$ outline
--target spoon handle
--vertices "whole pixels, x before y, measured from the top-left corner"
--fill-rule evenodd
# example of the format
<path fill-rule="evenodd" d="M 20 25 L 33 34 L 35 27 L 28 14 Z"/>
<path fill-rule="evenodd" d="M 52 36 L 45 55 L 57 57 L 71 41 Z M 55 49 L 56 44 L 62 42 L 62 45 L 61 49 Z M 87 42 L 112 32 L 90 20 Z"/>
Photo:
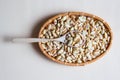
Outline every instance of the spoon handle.
<path fill-rule="evenodd" d="M 20 42 L 25 43 L 30 43 L 39 42 L 43 42 L 52 41 L 56 39 L 47 39 L 35 38 L 15 38 L 11 41 L 15 42 L 19 42 L 22 43 Z"/>

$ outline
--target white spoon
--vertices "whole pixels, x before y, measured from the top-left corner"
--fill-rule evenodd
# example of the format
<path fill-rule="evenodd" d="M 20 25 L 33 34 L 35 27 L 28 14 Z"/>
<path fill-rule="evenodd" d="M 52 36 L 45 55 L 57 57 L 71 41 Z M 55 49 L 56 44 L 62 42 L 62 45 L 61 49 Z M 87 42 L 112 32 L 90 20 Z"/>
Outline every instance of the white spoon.
<path fill-rule="evenodd" d="M 25 43 L 29 43 L 42 42 L 54 41 L 58 41 L 66 44 L 65 39 L 66 41 L 66 35 L 70 33 L 71 31 L 69 32 L 62 36 L 58 38 L 53 39 L 49 39 L 37 38 L 15 38 L 11 41 L 13 42 L 17 42 L 22 43 L 20 42 Z M 85 39 L 83 37 L 83 42 L 84 43 L 80 44 L 80 46 L 84 44 L 85 43 Z M 77 46 L 68 45 L 68 46 L 75 47 Z M 73 32 L 79 32 L 77 31 L 72 31 Z M 79 47 L 78 45 L 77 47 Z"/>

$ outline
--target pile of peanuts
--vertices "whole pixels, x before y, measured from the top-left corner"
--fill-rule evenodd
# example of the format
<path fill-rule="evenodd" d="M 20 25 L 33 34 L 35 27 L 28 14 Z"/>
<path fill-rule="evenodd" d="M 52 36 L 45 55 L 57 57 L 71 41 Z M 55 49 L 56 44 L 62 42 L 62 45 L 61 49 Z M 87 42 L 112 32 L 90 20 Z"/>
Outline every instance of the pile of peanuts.
<path fill-rule="evenodd" d="M 59 16 L 59 17 L 55 19 L 43 29 L 41 35 L 40 33 L 40 38 L 45 38 L 52 39 L 57 38 L 61 36 L 62 36 L 68 32 L 75 30 L 79 31 L 79 33 L 77 34 L 72 33 L 66 38 L 68 42 L 65 44 L 61 42 L 55 41 L 42 42 L 41 45 L 45 52 L 53 58 L 66 63 L 84 63 L 88 61 L 92 60 L 96 58 L 106 51 L 106 50 L 109 45 L 111 37 L 110 34 L 109 30 L 107 29 L 103 23 L 103 22 L 100 21 L 91 17 L 78 15 L 66 15 L 64 16 Z M 71 47 L 67 45 L 79 45 L 82 44 L 81 46 L 77 47 Z M 85 41 L 83 45 L 83 38 L 85 39 L 84 42 Z M 77 40 L 78 38 L 79 40 L 79 41 Z M 76 39 L 77 41 L 77 42 L 75 41 Z"/>

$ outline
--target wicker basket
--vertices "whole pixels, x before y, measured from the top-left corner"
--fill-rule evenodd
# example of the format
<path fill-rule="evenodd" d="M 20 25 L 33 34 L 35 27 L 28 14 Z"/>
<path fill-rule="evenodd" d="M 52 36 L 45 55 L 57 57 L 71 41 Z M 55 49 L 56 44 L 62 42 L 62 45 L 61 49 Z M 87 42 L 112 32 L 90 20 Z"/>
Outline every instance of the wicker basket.
<path fill-rule="evenodd" d="M 91 63 L 97 60 L 106 54 L 110 47 L 112 43 L 112 36 L 113 38 L 110 26 L 102 19 L 99 17 L 92 14 L 87 13 L 83 12 L 68 12 L 66 13 L 62 13 L 55 16 L 51 18 L 45 23 L 44 24 L 41 28 L 39 33 L 38 37 L 40 37 L 40 35 L 43 29 L 55 19 L 59 17 L 59 16 L 72 15 L 81 15 L 91 17 L 100 21 L 104 23 L 105 27 L 109 29 L 107 30 L 109 30 L 111 39 L 110 38 L 110 43 L 109 43 L 106 51 L 94 59 L 91 60 L 83 63 L 66 63 L 58 60 L 52 57 L 48 54 L 47 55 L 46 51 L 44 51 L 43 47 L 42 47 L 40 42 L 39 45 L 39 46 L 43 54 L 45 55 L 50 59 L 58 63 L 71 66 L 83 66 L 87 64 Z"/>

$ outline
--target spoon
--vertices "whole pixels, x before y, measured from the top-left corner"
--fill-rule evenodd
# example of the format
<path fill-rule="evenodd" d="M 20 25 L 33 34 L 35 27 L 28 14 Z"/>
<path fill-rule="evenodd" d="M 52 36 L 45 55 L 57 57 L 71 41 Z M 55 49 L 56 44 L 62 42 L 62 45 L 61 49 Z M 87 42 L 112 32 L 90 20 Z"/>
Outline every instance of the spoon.
<path fill-rule="evenodd" d="M 66 44 L 66 37 L 69 33 L 70 35 L 70 32 L 74 32 L 78 33 L 80 31 L 74 30 L 72 31 L 70 31 L 65 34 L 62 36 L 54 39 L 50 39 L 40 38 L 15 38 L 11 41 L 14 42 L 18 42 L 22 43 L 20 42 L 25 43 L 31 43 L 42 42 L 55 41 L 61 42 L 65 44 Z M 67 46 L 74 47 L 79 47 L 85 43 L 85 40 L 82 36 L 83 40 L 82 44 L 78 45 L 80 46 L 75 46 L 69 45 Z"/>

